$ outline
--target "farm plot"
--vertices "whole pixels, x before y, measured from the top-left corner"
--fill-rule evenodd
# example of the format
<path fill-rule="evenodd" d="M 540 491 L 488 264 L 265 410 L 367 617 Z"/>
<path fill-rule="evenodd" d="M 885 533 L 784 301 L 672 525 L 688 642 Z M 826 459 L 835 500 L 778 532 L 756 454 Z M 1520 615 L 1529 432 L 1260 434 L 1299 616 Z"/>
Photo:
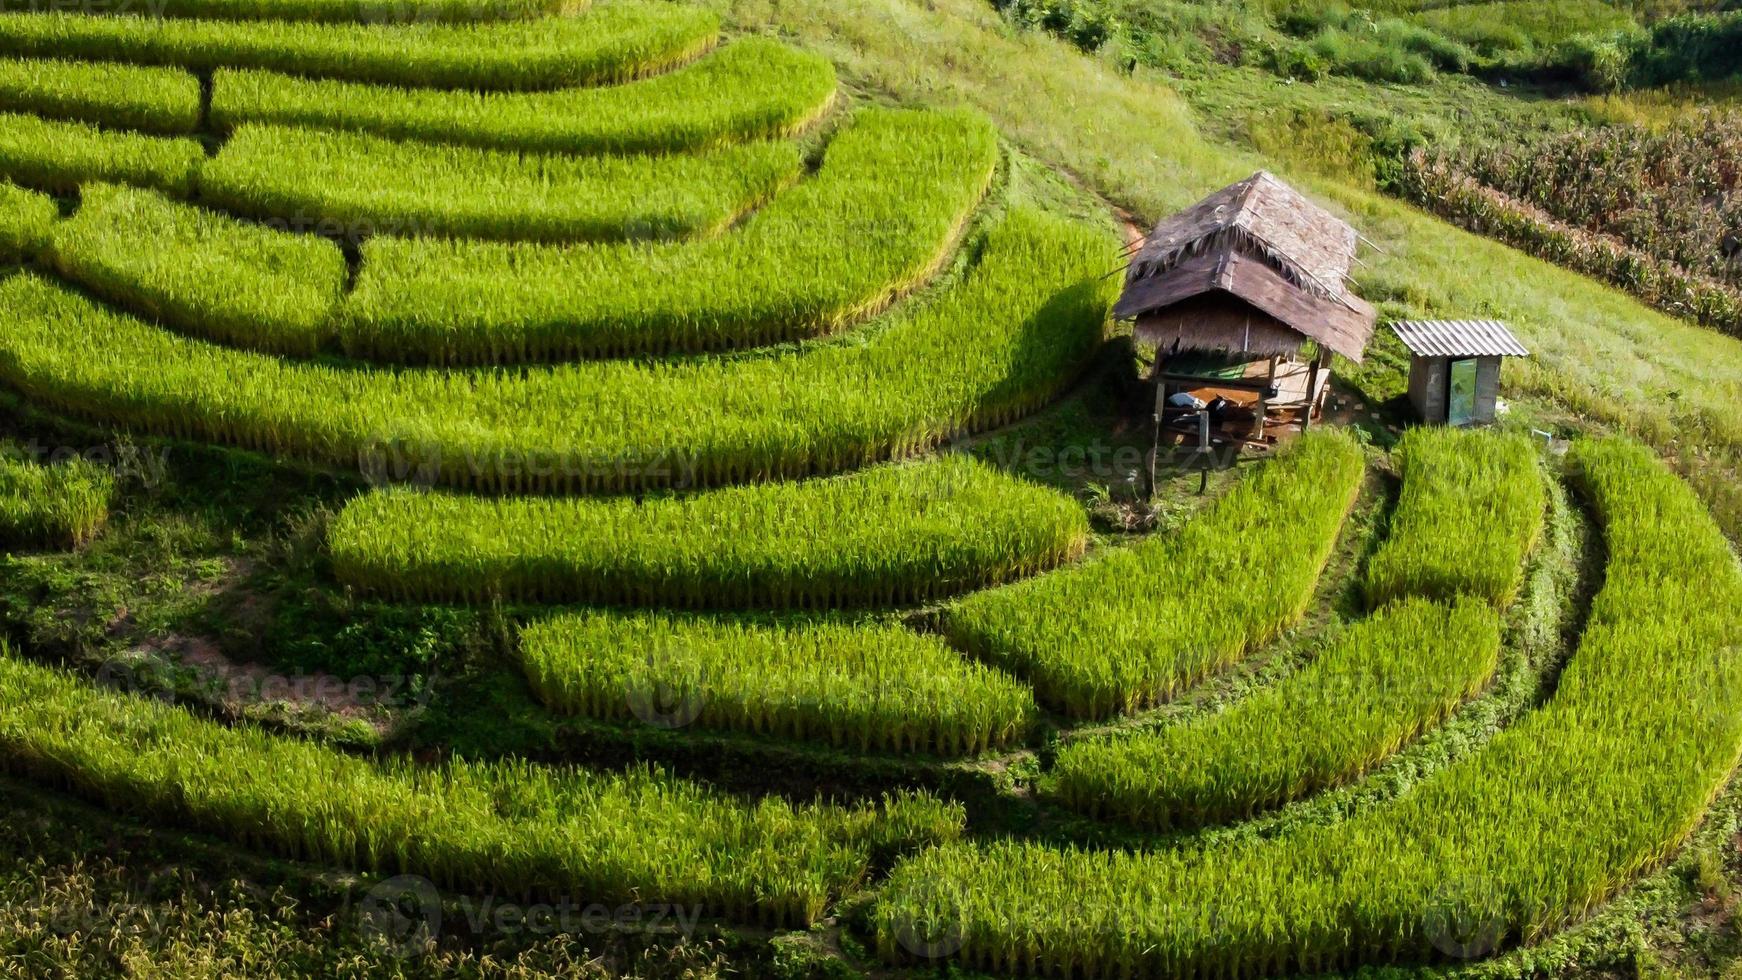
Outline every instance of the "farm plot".
<path fill-rule="evenodd" d="M 1099 718 L 1152 705 L 1239 659 L 1303 615 L 1363 479 L 1362 451 L 1347 436 L 1331 433 L 1305 436 L 1281 460 L 1263 467 L 1175 535 L 1154 537 L 1129 548 L 1110 549 L 1077 567 L 969 597 L 946 612 L 944 629 L 961 648 L 1030 680 L 1042 700 L 1077 718 Z"/>
<path fill-rule="evenodd" d="M 1536 449 L 1528 438 L 1446 428 L 1420 428 L 1409 431 L 1398 450 L 1405 482 L 1392 524 L 1391 537 L 1369 563 L 1366 586 L 1369 602 L 1376 607 L 1406 596 L 1426 596 L 1449 600 L 1459 595 L 1476 596 L 1502 609 L 1515 600 L 1529 555 L 1540 535 L 1548 501 Z"/>
<path fill-rule="evenodd" d="M 965 755 L 1007 745 L 1022 738 L 1034 720 L 1035 706 L 1028 687 L 994 670 L 965 660 L 939 640 L 896 625 L 825 619 L 773 622 L 597 612 L 556 615 L 523 627 L 519 641 L 524 670 L 539 699 L 555 711 L 606 720 L 633 719 L 656 725 L 685 725 L 826 743 L 843 749 Z"/>
<path fill-rule="evenodd" d="M 1431 960 L 1475 923 L 1485 944 L 1531 939 L 1583 915 L 1636 875 L 1666 859 L 1694 827 L 1742 753 L 1742 663 L 1731 614 L 1742 605 L 1742 574 L 1723 534 L 1689 489 L 1641 445 L 1608 441 L 1578 444 L 1573 456 L 1605 531 L 1611 563 L 1577 651 L 1548 704 L 1387 807 L 1336 823 L 1182 852 L 1093 852 L 1024 843 L 945 845 L 897 866 L 875 912 L 883 953 L 900 959 L 903 937 L 947 936 L 973 968 L 994 972 L 1175 977 L 1332 970 L 1364 963 Z"/>
<path fill-rule="evenodd" d="M 152 136 L 103 130 L 86 123 L 43 120 L 33 115 L 0 113 L 0 175 L 20 184 L 55 193 L 71 194 L 87 181 L 112 181 L 159 189 L 183 197 L 189 193 L 205 154 L 199 142 L 191 139 Z"/>
<path fill-rule="evenodd" d="M 0 450 L 0 540 L 11 546 L 62 548 L 75 547 L 91 539 L 107 522 L 114 491 L 114 477 L 105 469 L 78 458 L 40 466 L 11 456 Z"/>
<path fill-rule="evenodd" d="M 693 607 L 828 607 L 914 603 L 1030 574 L 1076 556 L 1087 543 L 1087 521 L 1080 507 L 1063 494 L 1004 475 L 964 457 L 877 468 L 834 479 L 725 488 L 692 495 L 646 499 L 487 498 L 404 490 L 374 492 L 351 501 L 333 524 L 329 540 L 335 574 L 349 585 L 402 599 L 553 603 L 572 602 Z"/>
<path fill-rule="evenodd" d="M 588 0 L 110 0 L 85 8 L 99 15 L 126 15 L 223 20 L 262 20 L 349 23 L 377 23 L 400 22 L 423 24 L 572 15 L 587 8 Z M 0 0 L 0 11 L 16 12 L 66 11 L 68 5 L 52 0 Z"/>
<path fill-rule="evenodd" d="M 199 82 L 193 74 L 177 69 L 144 67 L 102 62 L 0 58 L 0 111 L 37 114 L 46 117 L 167 135 L 193 134 L 200 126 L 201 100 Z"/>
<path fill-rule="evenodd" d="M 837 472 L 887 458 L 913 455 L 956 433 L 1005 423 L 1045 403 L 1081 369 L 1102 339 L 1111 287 L 1104 274 L 1116 262 L 1114 240 L 1102 229 L 1014 207 L 986 236 L 977 263 L 957 286 L 901 314 L 862 343 L 730 360 L 669 363 L 593 363 L 519 372 L 369 371 L 293 362 L 176 336 L 26 272 L 0 283 L 0 377 L 43 406 L 141 431 L 201 439 L 344 467 L 366 465 L 451 485 L 492 489 L 566 491 L 714 485 Z"/>
<path fill-rule="evenodd" d="M 338 245 L 316 236 L 283 233 L 173 201 L 151 191 L 91 183 L 84 188 L 79 212 L 53 229 L 49 260 L 58 273 L 144 316 L 208 338 L 289 354 L 313 354 L 327 340 L 346 279 L 346 262 Z"/>
<path fill-rule="evenodd" d="M 998 155 L 995 133 L 982 117 L 970 114 L 877 109 L 860 111 L 829 147 L 821 171 L 753 216 L 735 233 L 701 243 L 630 244 L 571 248 L 388 237 L 364 243 L 362 272 L 345 308 L 342 338 L 348 354 L 373 359 L 468 363 L 558 359 L 579 356 L 658 354 L 763 345 L 826 332 L 878 309 L 920 283 L 942 263 L 992 178 Z"/>
<path fill-rule="evenodd" d="M 728 142 L 791 136 L 821 116 L 833 101 L 837 81 L 830 61 L 769 39 L 751 38 L 733 42 L 693 65 L 652 78 L 618 86 L 533 93 L 444 91 L 383 87 L 246 70 L 221 70 L 215 73 L 211 123 L 222 130 L 258 121 L 367 132 L 384 136 L 512 150 L 566 153 L 654 153 L 702 149 Z"/>
<path fill-rule="evenodd" d="M 47 247 L 51 231 L 59 215 L 59 209 L 54 199 L 45 194 L 19 187 L 0 180 L 0 264 L 16 264 L 33 258 Z"/>
<path fill-rule="evenodd" d="M 914 843 L 954 836 L 961 813 L 925 797 L 895 799 L 886 813 L 766 800 L 749 805 L 645 768 L 614 775 L 523 763 L 455 763 L 430 769 L 395 760 L 376 762 L 247 726 L 231 728 L 148 699 L 98 691 L 68 674 L 0 655 L 0 767 L 115 808 L 206 831 L 290 857 L 371 872 L 419 874 L 441 885 L 520 895 L 566 896 L 604 903 L 678 903 L 743 922 L 806 925 L 866 874 L 871 841 L 886 832 L 879 820 L 917 835 Z"/>
<path fill-rule="evenodd" d="M 695 155 L 573 158 L 402 142 L 364 135 L 249 124 L 236 131 L 200 174 L 201 200 L 233 212 L 354 238 L 378 234 L 566 242 L 628 238 L 666 238 L 712 234 L 798 177 L 803 162 L 796 144 L 767 142 L 730 146 Z"/>
<path fill-rule="evenodd" d="M 440 89 L 541 90 L 624 82 L 690 61 L 715 44 L 718 19 L 697 6 L 617 0 L 580 17 L 462 24 L 331 24 L 207 21 L 128 16 L 90 16 L 72 13 L 0 13 L 0 54 L 39 58 L 73 58 L 208 70 L 227 67 L 269 70 L 301 76 Z"/>
<path fill-rule="evenodd" d="M 1218 714 L 1178 724 L 1155 733 L 1070 744 L 1061 750 L 1056 766 L 1057 798 L 1071 808 L 1160 831 L 1243 818 L 1360 775 L 1436 724 L 1489 684 L 1498 668 L 1501 642 L 1499 616 L 1479 602 L 1464 599 L 1452 608 L 1416 598 L 1396 604 L 1334 638 L 1306 667 Z"/>

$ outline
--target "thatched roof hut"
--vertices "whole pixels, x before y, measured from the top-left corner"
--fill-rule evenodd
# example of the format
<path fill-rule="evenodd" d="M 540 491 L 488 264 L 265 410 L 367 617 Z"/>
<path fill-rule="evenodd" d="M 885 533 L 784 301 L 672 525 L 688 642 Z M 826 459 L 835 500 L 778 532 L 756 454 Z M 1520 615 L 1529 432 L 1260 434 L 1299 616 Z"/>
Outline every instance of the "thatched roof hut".
<path fill-rule="evenodd" d="M 1376 312 L 1348 288 L 1359 239 L 1354 229 L 1267 172 L 1260 172 L 1157 224 L 1129 263 L 1124 290 L 1114 316 L 1135 321 L 1136 337 L 1166 354 L 1198 352 L 1261 357 L 1290 356 L 1311 341 L 1359 362 L 1376 323 Z"/>

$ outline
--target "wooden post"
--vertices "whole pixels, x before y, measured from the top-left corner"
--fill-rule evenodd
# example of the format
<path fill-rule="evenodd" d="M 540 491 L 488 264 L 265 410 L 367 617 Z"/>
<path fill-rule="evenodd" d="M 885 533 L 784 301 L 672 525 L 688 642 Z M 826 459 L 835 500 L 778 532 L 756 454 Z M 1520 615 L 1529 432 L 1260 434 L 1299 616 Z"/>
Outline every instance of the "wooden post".
<path fill-rule="evenodd" d="M 1307 389 L 1307 404 L 1302 423 L 1302 433 L 1310 430 L 1314 413 L 1318 410 L 1320 402 L 1319 387 L 1322 372 L 1328 367 L 1329 355 L 1328 350 L 1321 346 L 1312 363 Z"/>
<path fill-rule="evenodd" d="M 1260 393 L 1257 401 L 1256 420 L 1252 437 L 1254 441 L 1262 442 L 1264 438 L 1268 405 L 1268 389 L 1274 387 L 1278 365 L 1278 357 L 1272 356 L 1268 361 L 1267 390 Z"/>
<path fill-rule="evenodd" d="M 1160 436 L 1165 407 L 1164 400 L 1165 385 L 1163 380 L 1165 359 L 1158 354 L 1154 370 L 1155 384 L 1155 401 L 1152 414 L 1152 446 L 1147 459 L 1147 477 L 1146 500 L 1152 500 L 1156 492 L 1156 476 Z"/>

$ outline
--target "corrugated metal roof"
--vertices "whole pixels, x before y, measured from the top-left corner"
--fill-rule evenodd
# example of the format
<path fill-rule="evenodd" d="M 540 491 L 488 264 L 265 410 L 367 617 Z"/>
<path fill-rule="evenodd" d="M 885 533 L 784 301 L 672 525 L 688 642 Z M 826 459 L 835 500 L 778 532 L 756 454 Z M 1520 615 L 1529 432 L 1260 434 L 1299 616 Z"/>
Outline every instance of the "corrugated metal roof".
<path fill-rule="evenodd" d="M 1499 356 L 1528 356 L 1529 352 L 1513 335 L 1505 323 L 1492 320 L 1437 320 L 1433 321 L 1395 321 L 1390 326 L 1411 352 L 1418 356 L 1451 357 Z"/>

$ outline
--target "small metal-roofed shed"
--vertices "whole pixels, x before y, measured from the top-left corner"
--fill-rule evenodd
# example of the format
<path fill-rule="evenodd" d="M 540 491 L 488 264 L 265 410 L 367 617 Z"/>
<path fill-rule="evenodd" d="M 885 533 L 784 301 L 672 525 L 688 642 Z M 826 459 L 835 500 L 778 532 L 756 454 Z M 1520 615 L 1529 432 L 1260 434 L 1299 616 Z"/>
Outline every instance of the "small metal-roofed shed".
<path fill-rule="evenodd" d="M 1393 322 L 1390 326 L 1412 355 L 1408 397 L 1424 423 L 1458 426 L 1492 422 L 1496 415 L 1502 358 L 1529 356 L 1529 352 L 1515 337 L 1505 323 L 1494 320 L 1425 320 Z"/>

